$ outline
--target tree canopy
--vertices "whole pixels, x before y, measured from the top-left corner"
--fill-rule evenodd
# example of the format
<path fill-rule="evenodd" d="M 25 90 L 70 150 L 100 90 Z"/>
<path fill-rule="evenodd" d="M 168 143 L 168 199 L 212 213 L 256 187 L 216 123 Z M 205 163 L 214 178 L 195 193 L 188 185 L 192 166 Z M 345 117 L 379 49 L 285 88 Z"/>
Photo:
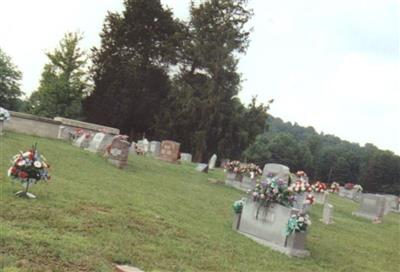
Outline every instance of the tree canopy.
<path fill-rule="evenodd" d="M 20 98 L 23 94 L 20 88 L 20 81 L 22 77 L 22 73 L 18 69 L 12 62 L 11 58 L 0 48 L 0 106 L 10 110 L 17 110 L 21 102 Z"/>
<path fill-rule="evenodd" d="M 44 67 L 38 90 L 32 93 L 30 97 L 30 107 L 29 111 L 34 114 L 50 117 L 59 116 L 80 119 L 82 116 L 82 100 L 87 90 L 88 86 L 87 78 L 85 69 L 86 59 L 84 51 L 79 47 L 79 43 L 82 37 L 79 33 L 67 33 L 56 49 L 52 52 L 46 54 L 50 61 Z"/>

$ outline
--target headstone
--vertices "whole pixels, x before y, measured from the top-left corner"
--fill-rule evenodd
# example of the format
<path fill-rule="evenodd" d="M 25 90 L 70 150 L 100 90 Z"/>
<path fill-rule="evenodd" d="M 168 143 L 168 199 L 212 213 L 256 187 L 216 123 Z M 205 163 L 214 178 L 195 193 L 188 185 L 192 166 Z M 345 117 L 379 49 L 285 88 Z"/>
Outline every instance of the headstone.
<path fill-rule="evenodd" d="M 197 171 L 205 173 L 208 173 L 208 164 L 199 163 L 198 165 L 197 163 L 196 170 Z"/>
<path fill-rule="evenodd" d="M 257 179 L 256 178 L 252 178 L 247 176 L 243 176 L 243 177 L 240 183 L 240 188 L 242 188 L 244 192 L 245 191 L 254 189 L 257 183 Z"/>
<path fill-rule="evenodd" d="M 180 157 L 180 161 L 182 162 L 191 163 L 192 161 L 192 155 L 189 153 L 181 153 Z"/>
<path fill-rule="evenodd" d="M 149 151 L 152 156 L 157 157 L 159 156 L 160 152 L 161 143 L 158 141 L 151 141 L 149 147 Z"/>
<path fill-rule="evenodd" d="M 145 137 L 143 140 L 139 140 L 137 143 L 137 149 L 138 153 L 142 154 L 143 155 L 149 152 L 149 143 L 147 139 Z"/>
<path fill-rule="evenodd" d="M 209 161 L 208 165 L 210 170 L 214 169 L 216 164 L 217 156 L 216 154 L 213 154 Z"/>
<path fill-rule="evenodd" d="M 380 195 L 372 194 L 362 194 L 360 202 L 360 206 L 358 211 L 352 213 L 354 215 L 366 218 L 372 220 L 382 220 L 384 215 L 385 211 L 386 200 L 384 196 Z"/>
<path fill-rule="evenodd" d="M 120 137 L 119 136 L 115 136 L 111 144 L 111 145 L 108 149 L 107 158 L 109 162 L 115 165 L 119 168 L 124 168 L 127 164 L 129 152 L 130 144 L 128 141 L 124 140 Z"/>
<path fill-rule="evenodd" d="M 130 147 L 129 149 L 129 153 L 133 155 L 137 155 L 136 147 L 136 143 L 134 142 L 132 142 Z"/>
<path fill-rule="evenodd" d="M 333 205 L 326 203 L 325 202 L 323 209 L 322 222 L 325 224 L 332 224 L 333 222 Z"/>
<path fill-rule="evenodd" d="M 102 153 L 104 152 L 106 147 L 112 143 L 113 137 L 112 135 L 101 133 L 96 133 L 89 144 L 88 148 L 86 148 L 86 150 L 91 152 L 98 153 Z"/>
<path fill-rule="evenodd" d="M 319 204 L 324 204 L 326 202 L 328 194 L 327 192 L 323 192 L 319 193 L 317 192 L 313 192 L 313 194 L 315 198 L 315 202 Z"/>
<path fill-rule="evenodd" d="M 275 250 L 277 250 L 290 256 L 304 257 L 309 256 L 309 252 L 305 249 L 306 233 L 302 232 L 295 232 L 288 236 L 285 235 L 285 231 L 288 221 L 292 215 L 297 215 L 299 211 L 295 209 L 288 208 L 278 204 L 274 204 L 268 207 L 263 207 L 259 208 L 259 204 L 251 199 L 247 199 L 242 211 L 239 224 L 238 231 L 243 234 L 252 239 Z"/>
<path fill-rule="evenodd" d="M 179 153 L 180 143 L 168 140 L 164 140 L 163 142 L 162 140 L 160 154 L 158 158 L 165 161 L 176 163 L 178 159 L 179 155 Z"/>
<path fill-rule="evenodd" d="M 0 136 L 3 135 L 4 123 L 4 121 L 2 120 L 0 120 Z"/>
<path fill-rule="evenodd" d="M 394 210 L 398 210 L 398 197 L 394 195 L 386 194 L 382 195 L 385 197 L 386 201 L 385 209 L 384 213 L 385 215 L 389 213 L 390 211 Z"/>
<path fill-rule="evenodd" d="M 89 142 L 89 141 L 86 135 L 82 134 L 84 135 L 82 135 L 73 142 L 73 145 L 80 148 L 84 148 L 88 146 Z"/>
<path fill-rule="evenodd" d="M 263 171 L 263 173 L 261 179 L 262 181 L 266 181 L 268 177 L 269 178 L 278 178 L 283 179 L 288 184 L 290 172 L 288 167 L 284 165 L 272 163 L 268 163 L 270 164 L 265 164 Z"/>

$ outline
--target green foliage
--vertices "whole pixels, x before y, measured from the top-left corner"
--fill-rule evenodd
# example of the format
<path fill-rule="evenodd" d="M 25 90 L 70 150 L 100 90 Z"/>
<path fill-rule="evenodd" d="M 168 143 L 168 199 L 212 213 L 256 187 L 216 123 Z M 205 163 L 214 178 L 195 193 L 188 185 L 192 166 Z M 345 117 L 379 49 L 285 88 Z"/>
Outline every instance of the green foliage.
<path fill-rule="evenodd" d="M 147 136 L 153 137 L 155 115 L 163 114 L 163 110 L 160 106 L 165 99 L 170 89 L 170 81 L 168 74 L 170 66 L 176 62 L 176 48 L 179 44 L 177 37 L 180 32 L 180 23 L 173 19 L 171 11 L 163 8 L 159 0 L 129 0 L 124 2 L 125 10 L 121 13 L 109 13 L 106 18 L 101 36 L 101 47 L 93 49 L 93 60 L 92 75 L 94 83 L 94 90 L 85 102 L 85 110 L 88 120 L 93 122 L 117 127 L 133 138 L 141 136 L 144 132 Z"/>
<path fill-rule="evenodd" d="M 326 225 L 319 221 L 322 213 L 322 205 L 313 205 L 310 215 L 312 221 L 307 238 L 307 248 L 312 255 L 305 259 L 290 258 L 259 244 L 232 230 L 233 211 L 232 203 L 242 197 L 243 193 L 223 185 L 209 184 L 208 178 L 224 179 L 222 171 L 216 170 L 207 174 L 195 172 L 194 165 L 174 165 L 142 156 L 130 157 L 127 168 L 123 171 L 106 162 L 99 156 L 81 150 L 61 141 L 10 133 L 0 138 L 1 229 L 0 234 L 1 253 L 0 258 L 0 267 L 7 271 L 105 271 L 113 271 L 113 263 L 131 264 L 145 271 L 295 271 L 299 272 L 318 271 L 353 271 L 357 272 L 382 271 L 397 271 L 399 256 L 398 248 L 400 233 L 400 216 L 390 212 L 381 224 L 373 224 L 368 220 L 352 216 L 351 212 L 359 208 L 357 203 L 329 194 L 329 202 L 335 206 L 334 224 Z M 28 148 L 32 142 L 37 142 L 47 159 L 52 163 L 51 170 L 54 182 L 44 186 L 33 186 L 31 190 L 39 198 L 33 201 L 15 197 L 14 193 L 21 188 L 4 178 L 10 159 L 16 151 Z"/>
<path fill-rule="evenodd" d="M 82 101 L 88 88 L 88 84 L 84 69 L 86 62 L 85 53 L 79 47 L 79 42 L 82 38 L 78 33 L 67 33 L 56 49 L 51 53 L 46 54 L 50 61 L 44 67 L 39 87 L 37 91 L 33 92 L 29 100 L 30 103 L 28 111 L 34 114 L 50 117 L 58 116 L 78 119 L 82 119 Z"/>
<path fill-rule="evenodd" d="M 193 153 L 195 161 L 207 160 L 212 153 L 218 153 L 219 157 L 239 158 L 242 152 L 264 128 L 267 107 L 261 104 L 257 107 L 255 98 L 248 107 L 244 107 L 236 97 L 240 89 L 240 75 L 237 71 L 238 54 L 245 52 L 249 42 L 249 30 L 245 27 L 252 15 L 252 11 L 246 8 L 246 1 L 240 0 L 223 0 L 219 1 L 205 1 L 197 5 L 192 2 L 190 10 L 190 21 L 186 24 L 182 35 L 183 45 L 179 51 L 179 71 L 173 81 L 173 87 L 163 107 L 167 109 L 158 119 L 157 125 L 159 134 L 164 137 L 174 138 L 182 143 L 183 150 L 189 150 Z"/>
<path fill-rule="evenodd" d="M 0 106 L 9 110 L 18 110 L 20 103 L 22 103 L 19 98 L 22 94 L 19 81 L 21 80 L 22 74 L 18 69 L 12 62 L 10 57 L 0 48 Z"/>
<path fill-rule="evenodd" d="M 357 183 L 362 185 L 366 191 L 372 192 L 391 193 L 400 194 L 400 157 L 389 151 L 384 151 L 380 150 L 371 144 L 366 144 L 365 147 L 361 147 L 357 144 L 344 141 L 337 137 L 330 135 L 319 134 L 311 127 L 302 127 L 296 124 L 284 123 L 280 118 L 269 117 L 267 123 L 269 130 L 268 132 L 257 136 L 255 142 L 247 148 L 243 155 L 247 160 L 256 162 L 261 165 L 272 162 L 285 164 L 291 168 L 291 171 L 304 170 L 313 179 L 328 182 L 338 181 L 342 184 L 349 182 Z"/>

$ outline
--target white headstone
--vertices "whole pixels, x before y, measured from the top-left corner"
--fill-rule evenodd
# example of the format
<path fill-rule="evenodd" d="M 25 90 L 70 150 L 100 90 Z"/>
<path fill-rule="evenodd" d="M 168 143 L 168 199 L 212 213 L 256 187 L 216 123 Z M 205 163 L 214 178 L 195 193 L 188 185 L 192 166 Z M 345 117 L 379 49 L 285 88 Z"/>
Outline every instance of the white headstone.
<path fill-rule="evenodd" d="M 161 143 L 158 141 L 151 141 L 149 145 L 149 152 L 150 152 L 152 156 L 158 157 L 160 153 Z"/>
<path fill-rule="evenodd" d="M 217 155 L 215 154 L 213 154 L 209 161 L 208 166 L 210 170 L 215 168 L 217 157 Z"/>
<path fill-rule="evenodd" d="M 333 205 L 326 203 L 325 203 L 323 208 L 323 212 L 322 221 L 324 224 L 332 224 L 333 222 Z"/>
<path fill-rule="evenodd" d="M 196 169 L 197 171 L 207 173 L 208 171 L 208 164 L 199 163 L 196 167 Z"/>
<path fill-rule="evenodd" d="M 103 133 L 96 133 L 89 145 L 89 146 L 86 150 L 93 152 L 97 152 L 100 148 L 103 141 L 106 135 Z"/>
<path fill-rule="evenodd" d="M 192 161 L 192 155 L 189 153 L 181 153 L 180 161 L 182 162 L 186 162 L 191 163 Z"/>
<path fill-rule="evenodd" d="M 84 143 L 86 139 L 86 135 L 82 134 L 84 135 L 82 135 L 73 142 L 73 145 L 80 148 L 83 148 Z"/>

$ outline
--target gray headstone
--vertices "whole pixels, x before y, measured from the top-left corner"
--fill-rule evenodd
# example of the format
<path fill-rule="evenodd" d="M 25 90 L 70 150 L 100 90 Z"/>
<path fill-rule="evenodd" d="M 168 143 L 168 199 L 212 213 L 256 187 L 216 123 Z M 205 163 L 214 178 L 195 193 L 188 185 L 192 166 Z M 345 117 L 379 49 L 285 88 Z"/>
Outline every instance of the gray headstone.
<path fill-rule="evenodd" d="M 192 161 L 192 155 L 189 153 L 181 153 L 180 156 L 180 161 L 183 162 L 191 163 Z"/>
<path fill-rule="evenodd" d="M 96 133 L 89 144 L 88 148 L 85 149 L 88 151 L 96 153 L 98 152 L 100 153 L 104 152 L 106 147 L 112 143 L 113 137 L 113 136 L 107 134 L 101 133 Z"/>
<path fill-rule="evenodd" d="M 149 151 L 152 156 L 158 157 L 160 153 L 161 143 L 158 141 L 151 141 L 149 145 Z"/>
<path fill-rule="evenodd" d="M 198 165 L 197 163 L 196 170 L 196 171 L 203 172 L 203 173 L 207 173 L 208 171 L 208 164 L 199 163 Z"/>
<path fill-rule="evenodd" d="M 362 194 L 360 202 L 360 206 L 358 211 L 352 213 L 354 215 L 366 218 L 372 220 L 382 220 L 385 213 L 386 200 L 384 196 L 380 195 L 372 194 Z"/>
<path fill-rule="evenodd" d="M 4 121 L 2 120 L 0 120 L 0 136 L 3 135 Z"/>
<path fill-rule="evenodd" d="M 268 163 L 270 164 L 265 164 L 263 171 L 263 173 L 261 179 L 262 181 L 266 181 L 269 178 L 278 178 L 282 179 L 286 182 L 288 183 L 289 179 L 290 172 L 289 167 L 288 167 L 284 165 L 272 163 Z"/>
<path fill-rule="evenodd" d="M 317 192 L 313 192 L 313 194 L 315 198 L 315 202 L 320 204 L 324 204 L 326 202 L 328 194 L 327 192 L 323 192 L 319 193 Z"/>
<path fill-rule="evenodd" d="M 392 210 L 398 210 L 398 197 L 394 195 L 386 194 L 385 194 L 381 196 L 385 197 L 386 201 L 385 209 L 384 213 L 385 215 L 389 213 Z"/>
<path fill-rule="evenodd" d="M 290 256 L 304 257 L 309 255 L 309 252 L 305 249 L 306 233 L 296 232 L 288 236 L 285 235 L 285 230 L 289 219 L 292 215 L 296 215 L 299 211 L 295 209 L 288 208 L 278 204 L 274 204 L 268 207 L 263 207 L 259 208 L 259 204 L 251 199 L 247 199 L 242 211 L 238 231 L 243 234 L 262 244 L 284 253 Z"/>
<path fill-rule="evenodd" d="M 210 170 L 215 168 L 217 157 L 217 155 L 215 154 L 213 154 L 209 161 L 208 166 Z"/>
<path fill-rule="evenodd" d="M 333 222 L 333 205 L 326 203 L 325 202 L 323 209 L 322 222 L 325 224 L 332 224 Z"/>

